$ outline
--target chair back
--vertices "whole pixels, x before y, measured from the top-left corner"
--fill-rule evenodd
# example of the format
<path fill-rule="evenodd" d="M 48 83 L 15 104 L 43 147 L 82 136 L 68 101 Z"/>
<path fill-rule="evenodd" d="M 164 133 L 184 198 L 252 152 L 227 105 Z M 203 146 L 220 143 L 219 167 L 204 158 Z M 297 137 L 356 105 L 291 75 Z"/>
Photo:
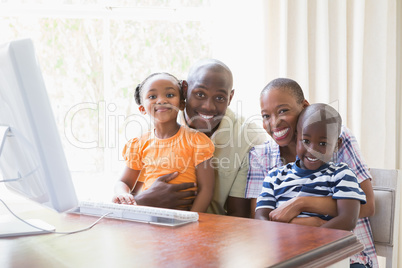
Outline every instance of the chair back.
<path fill-rule="evenodd" d="M 397 267 L 398 261 L 398 242 L 399 220 L 400 201 L 401 173 L 399 170 L 376 169 L 370 169 L 375 200 L 375 215 L 369 218 L 374 240 L 376 251 L 378 256 L 382 256 L 386 258 L 386 268 Z"/>

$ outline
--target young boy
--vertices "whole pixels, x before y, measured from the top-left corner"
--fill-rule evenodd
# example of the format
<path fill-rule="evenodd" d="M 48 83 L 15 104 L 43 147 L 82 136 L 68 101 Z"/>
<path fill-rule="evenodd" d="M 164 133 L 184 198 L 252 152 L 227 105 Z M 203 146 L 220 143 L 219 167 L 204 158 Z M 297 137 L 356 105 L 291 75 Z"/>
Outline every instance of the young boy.
<path fill-rule="evenodd" d="M 346 164 L 336 164 L 329 162 L 342 141 L 339 137 L 341 132 L 342 121 L 340 115 L 331 106 L 324 104 L 313 104 L 305 108 L 300 114 L 296 129 L 296 151 L 298 158 L 295 162 L 271 170 L 263 183 L 262 191 L 257 200 L 257 204 L 255 218 L 269 220 L 271 212 L 285 202 L 299 196 L 330 196 L 337 201 L 337 216 L 333 217 L 312 213 L 302 212 L 298 217 L 307 217 L 316 216 L 326 221 L 321 227 L 350 230 L 355 228 L 359 216 L 360 204 L 366 203 L 366 197 L 359 185 L 355 175 Z"/>
<path fill-rule="evenodd" d="M 263 145 L 250 148 L 249 159 L 249 167 L 245 197 L 252 199 L 252 211 L 255 211 L 256 200 L 261 192 L 264 179 L 270 170 L 296 161 L 296 135 L 297 121 L 301 112 L 310 104 L 304 97 L 303 90 L 297 82 L 288 78 L 276 78 L 268 83 L 262 91 L 260 96 L 261 112 L 264 128 L 270 137 Z M 362 264 L 368 267 L 378 267 L 378 263 L 371 230 L 369 219 L 375 213 L 374 194 L 371 183 L 371 177 L 368 167 L 365 163 L 359 148 L 358 142 L 351 131 L 343 124 L 341 134 L 342 143 L 331 160 L 335 163 L 346 163 L 356 175 L 361 188 L 366 194 L 366 204 L 360 206 L 359 220 L 353 232 L 365 247 L 363 251 L 351 256 L 351 264 Z M 336 201 L 331 197 L 301 196 L 289 200 L 269 214 L 273 221 L 287 222 L 319 226 L 326 222 L 317 217 L 296 217 L 304 211 L 313 212 L 318 214 L 336 216 L 337 212 Z"/>

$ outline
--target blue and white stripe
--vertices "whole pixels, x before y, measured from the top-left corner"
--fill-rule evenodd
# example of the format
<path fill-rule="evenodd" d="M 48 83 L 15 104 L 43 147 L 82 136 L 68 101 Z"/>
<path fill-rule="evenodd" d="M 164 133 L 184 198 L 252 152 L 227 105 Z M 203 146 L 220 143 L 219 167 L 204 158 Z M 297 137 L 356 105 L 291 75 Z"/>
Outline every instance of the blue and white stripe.
<path fill-rule="evenodd" d="M 338 164 L 330 163 L 325 164 L 317 170 L 307 170 L 299 168 L 295 163 L 288 164 L 279 168 L 272 169 L 264 180 L 262 191 L 257 200 L 257 208 L 267 208 L 274 209 L 290 199 L 300 196 L 332 196 L 333 199 L 352 199 L 359 200 L 362 204 L 366 204 L 366 198 L 364 193 L 360 187 L 355 174 L 350 170 L 346 164 L 342 163 Z M 326 216 L 308 213 L 302 213 L 302 216 L 319 216 L 324 219 L 329 220 Z"/>

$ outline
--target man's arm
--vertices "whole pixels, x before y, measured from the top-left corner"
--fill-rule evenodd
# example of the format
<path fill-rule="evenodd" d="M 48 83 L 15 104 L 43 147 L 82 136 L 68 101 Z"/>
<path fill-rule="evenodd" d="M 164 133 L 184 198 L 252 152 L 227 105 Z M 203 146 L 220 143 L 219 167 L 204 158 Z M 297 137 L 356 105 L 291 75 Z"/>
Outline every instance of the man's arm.
<path fill-rule="evenodd" d="M 229 196 L 227 199 L 227 204 L 226 202 L 227 208 L 227 215 L 232 216 L 242 217 L 246 217 L 246 218 L 250 217 L 250 199 L 249 199 L 234 197 Z"/>
<path fill-rule="evenodd" d="M 195 191 L 182 191 L 196 186 L 194 183 L 170 184 L 168 182 L 178 176 L 178 172 L 174 172 L 160 177 L 153 183 L 151 187 L 135 196 L 135 200 L 138 205 L 151 206 L 155 207 L 170 208 L 176 208 L 180 206 L 191 206 L 194 199 L 190 198 L 195 196 Z"/>
<path fill-rule="evenodd" d="M 230 196 L 231 193 L 229 191 L 229 196 L 227 197 L 226 204 L 227 215 L 232 216 L 243 217 L 250 218 L 250 199 L 243 198 L 246 185 L 247 173 L 249 168 L 248 155 L 247 153 L 242 160 L 240 169 L 238 170 L 231 189 L 232 193 L 236 192 L 236 196 Z"/>

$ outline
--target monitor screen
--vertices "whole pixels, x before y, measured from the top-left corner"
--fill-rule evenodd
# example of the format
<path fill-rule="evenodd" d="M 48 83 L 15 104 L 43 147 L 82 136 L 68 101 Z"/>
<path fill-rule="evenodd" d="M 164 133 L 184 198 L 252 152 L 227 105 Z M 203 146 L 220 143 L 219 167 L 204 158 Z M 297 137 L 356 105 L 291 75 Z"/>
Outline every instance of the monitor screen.
<path fill-rule="evenodd" d="M 35 53 L 33 42 L 29 39 L 22 39 L 0 45 L 0 169 L 1 173 L 0 180 L 5 183 L 6 187 L 29 199 L 60 212 L 66 211 L 77 206 L 78 202 L 54 117 L 41 72 Z"/>

